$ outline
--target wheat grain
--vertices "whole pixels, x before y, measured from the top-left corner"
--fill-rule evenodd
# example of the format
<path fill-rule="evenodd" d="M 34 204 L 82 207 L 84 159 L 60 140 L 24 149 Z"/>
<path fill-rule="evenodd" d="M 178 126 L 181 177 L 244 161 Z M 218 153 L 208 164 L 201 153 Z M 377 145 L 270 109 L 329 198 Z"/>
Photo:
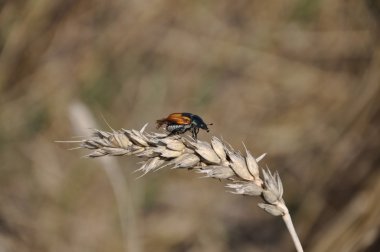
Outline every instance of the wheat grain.
<path fill-rule="evenodd" d="M 144 159 L 140 168 L 135 171 L 143 173 L 140 177 L 152 171 L 158 170 L 166 167 L 170 167 L 174 169 L 192 169 L 208 178 L 223 179 L 228 181 L 226 186 L 231 193 L 252 196 L 261 196 L 264 202 L 257 205 L 273 216 L 282 216 L 291 235 L 296 248 L 299 252 L 303 250 L 293 225 L 287 208 L 283 199 L 283 186 L 278 171 L 272 174 L 269 169 L 261 170 L 262 175 L 260 178 L 260 171 L 258 163 L 266 155 L 264 154 L 256 158 L 250 153 L 244 145 L 246 154 L 242 155 L 240 152 L 236 151 L 227 143 L 216 137 L 212 137 L 211 144 L 207 142 L 178 135 L 173 136 L 157 133 L 145 133 L 146 124 L 140 131 L 123 129 L 116 131 L 108 132 L 95 129 L 91 138 L 73 142 L 79 143 L 79 147 L 92 151 L 86 157 L 95 158 L 105 156 L 111 156 L 134 155 Z"/>

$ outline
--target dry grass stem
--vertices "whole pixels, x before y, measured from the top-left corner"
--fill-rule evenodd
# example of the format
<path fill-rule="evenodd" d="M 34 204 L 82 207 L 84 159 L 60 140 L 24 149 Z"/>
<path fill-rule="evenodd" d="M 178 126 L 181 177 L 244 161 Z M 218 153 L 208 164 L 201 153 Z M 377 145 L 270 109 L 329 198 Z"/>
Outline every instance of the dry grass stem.
<path fill-rule="evenodd" d="M 146 125 L 140 130 L 121 130 L 110 132 L 98 130 L 94 130 L 93 136 L 87 139 L 72 142 L 79 143 L 81 148 L 88 149 L 92 151 L 87 157 L 93 158 L 107 156 L 114 156 L 133 155 L 144 158 L 142 165 L 137 171 L 141 172 L 143 176 L 148 173 L 166 167 L 170 167 L 173 169 L 190 169 L 202 174 L 207 178 L 223 179 L 228 181 L 226 186 L 232 193 L 253 196 L 261 196 L 264 202 L 257 205 L 273 216 L 282 216 L 291 235 L 298 252 L 303 250 L 293 225 L 287 208 L 283 199 L 283 186 L 278 172 L 271 173 L 268 169 L 261 169 L 261 175 L 258 163 L 266 155 L 264 154 L 256 158 L 245 147 L 245 156 L 233 149 L 229 144 L 214 136 L 210 143 L 181 136 L 168 136 L 164 134 L 156 133 L 145 133 Z"/>

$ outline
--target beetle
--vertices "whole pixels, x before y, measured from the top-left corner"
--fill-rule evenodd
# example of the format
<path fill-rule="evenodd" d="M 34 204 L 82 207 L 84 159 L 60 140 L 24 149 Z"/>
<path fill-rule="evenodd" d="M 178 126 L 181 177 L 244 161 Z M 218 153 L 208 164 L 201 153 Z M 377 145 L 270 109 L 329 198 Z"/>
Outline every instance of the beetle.
<path fill-rule="evenodd" d="M 207 125 L 213 125 L 211 124 L 206 124 L 200 116 L 191 113 L 183 112 L 181 113 L 173 113 L 169 115 L 165 118 L 157 120 L 157 128 L 164 126 L 167 131 L 170 132 L 168 136 L 176 134 L 182 134 L 188 131 L 191 131 L 193 139 L 197 139 L 197 134 L 199 133 L 199 129 L 205 130 L 209 132 Z"/>

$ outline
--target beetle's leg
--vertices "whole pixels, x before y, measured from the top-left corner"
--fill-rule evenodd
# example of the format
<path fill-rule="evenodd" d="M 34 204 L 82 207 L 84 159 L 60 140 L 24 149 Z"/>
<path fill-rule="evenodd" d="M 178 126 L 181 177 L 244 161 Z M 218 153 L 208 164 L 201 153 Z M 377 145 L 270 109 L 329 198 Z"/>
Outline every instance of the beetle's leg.
<path fill-rule="evenodd" d="M 195 127 L 193 127 L 191 128 L 192 136 L 196 141 L 197 139 L 197 133 L 196 129 L 198 128 Z"/>
<path fill-rule="evenodd" d="M 177 129 L 177 134 L 183 134 L 187 131 L 190 130 L 184 126 Z"/>
<path fill-rule="evenodd" d="M 175 135 L 177 133 L 175 131 L 171 131 L 166 137 L 169 137 Z"/>
<path fill-rule="evenodd" d="M 195 140 L 196 138 L 197 140 L 197 136 L 199 132 L 199 128 L 198 127 L 194 127 Z"/>
<path fill-rule="evenodd" d="M 190 128 L 186 128 L 185 126 L 183 129 L 182 127 L 182 132 L 180 133 L 184 133 L 190 130 L 192 129 Z"/>

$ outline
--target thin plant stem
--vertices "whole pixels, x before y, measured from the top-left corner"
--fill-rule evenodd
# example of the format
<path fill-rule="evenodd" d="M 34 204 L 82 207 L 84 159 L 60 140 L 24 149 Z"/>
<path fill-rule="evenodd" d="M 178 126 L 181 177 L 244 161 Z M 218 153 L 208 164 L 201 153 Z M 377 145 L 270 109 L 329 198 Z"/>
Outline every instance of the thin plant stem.
<path fill-rule="evenodd" d="M 282 218 L 285 223 L 288 230 L 290 234 L 297 251 L 298 252 L 303 252 L 303 249 L 300 241 L 293 224 L 291 217 L 287 208 L 284 204 L 283 206 L 281 207 L 286 208 L 285 214 L 281 216 L 283 217 Z"/>
<path fill-rule="evenodd" d="M 122 171 L 120 166 L 112 159 L 108 158 L 100 160 L 111 186 L 114 195 L 119 217 L 122 236 L 123 238 L 123 243 L 124 251 L 129 252 L 137 252 L 141 251 L 141 248 L 138 237 L 138 229 L 136 221 L 136 215 L 132 198 L 132 194 L 130 189 L 128 186 L 126 178 Z M 89 109 L 82 103 L 78 102 L 74 102 L 69 108 L 69 114 L 74 127 L 79 134 L 83 135 L 83 128 L 96 127 L 96 123 Z"/>

